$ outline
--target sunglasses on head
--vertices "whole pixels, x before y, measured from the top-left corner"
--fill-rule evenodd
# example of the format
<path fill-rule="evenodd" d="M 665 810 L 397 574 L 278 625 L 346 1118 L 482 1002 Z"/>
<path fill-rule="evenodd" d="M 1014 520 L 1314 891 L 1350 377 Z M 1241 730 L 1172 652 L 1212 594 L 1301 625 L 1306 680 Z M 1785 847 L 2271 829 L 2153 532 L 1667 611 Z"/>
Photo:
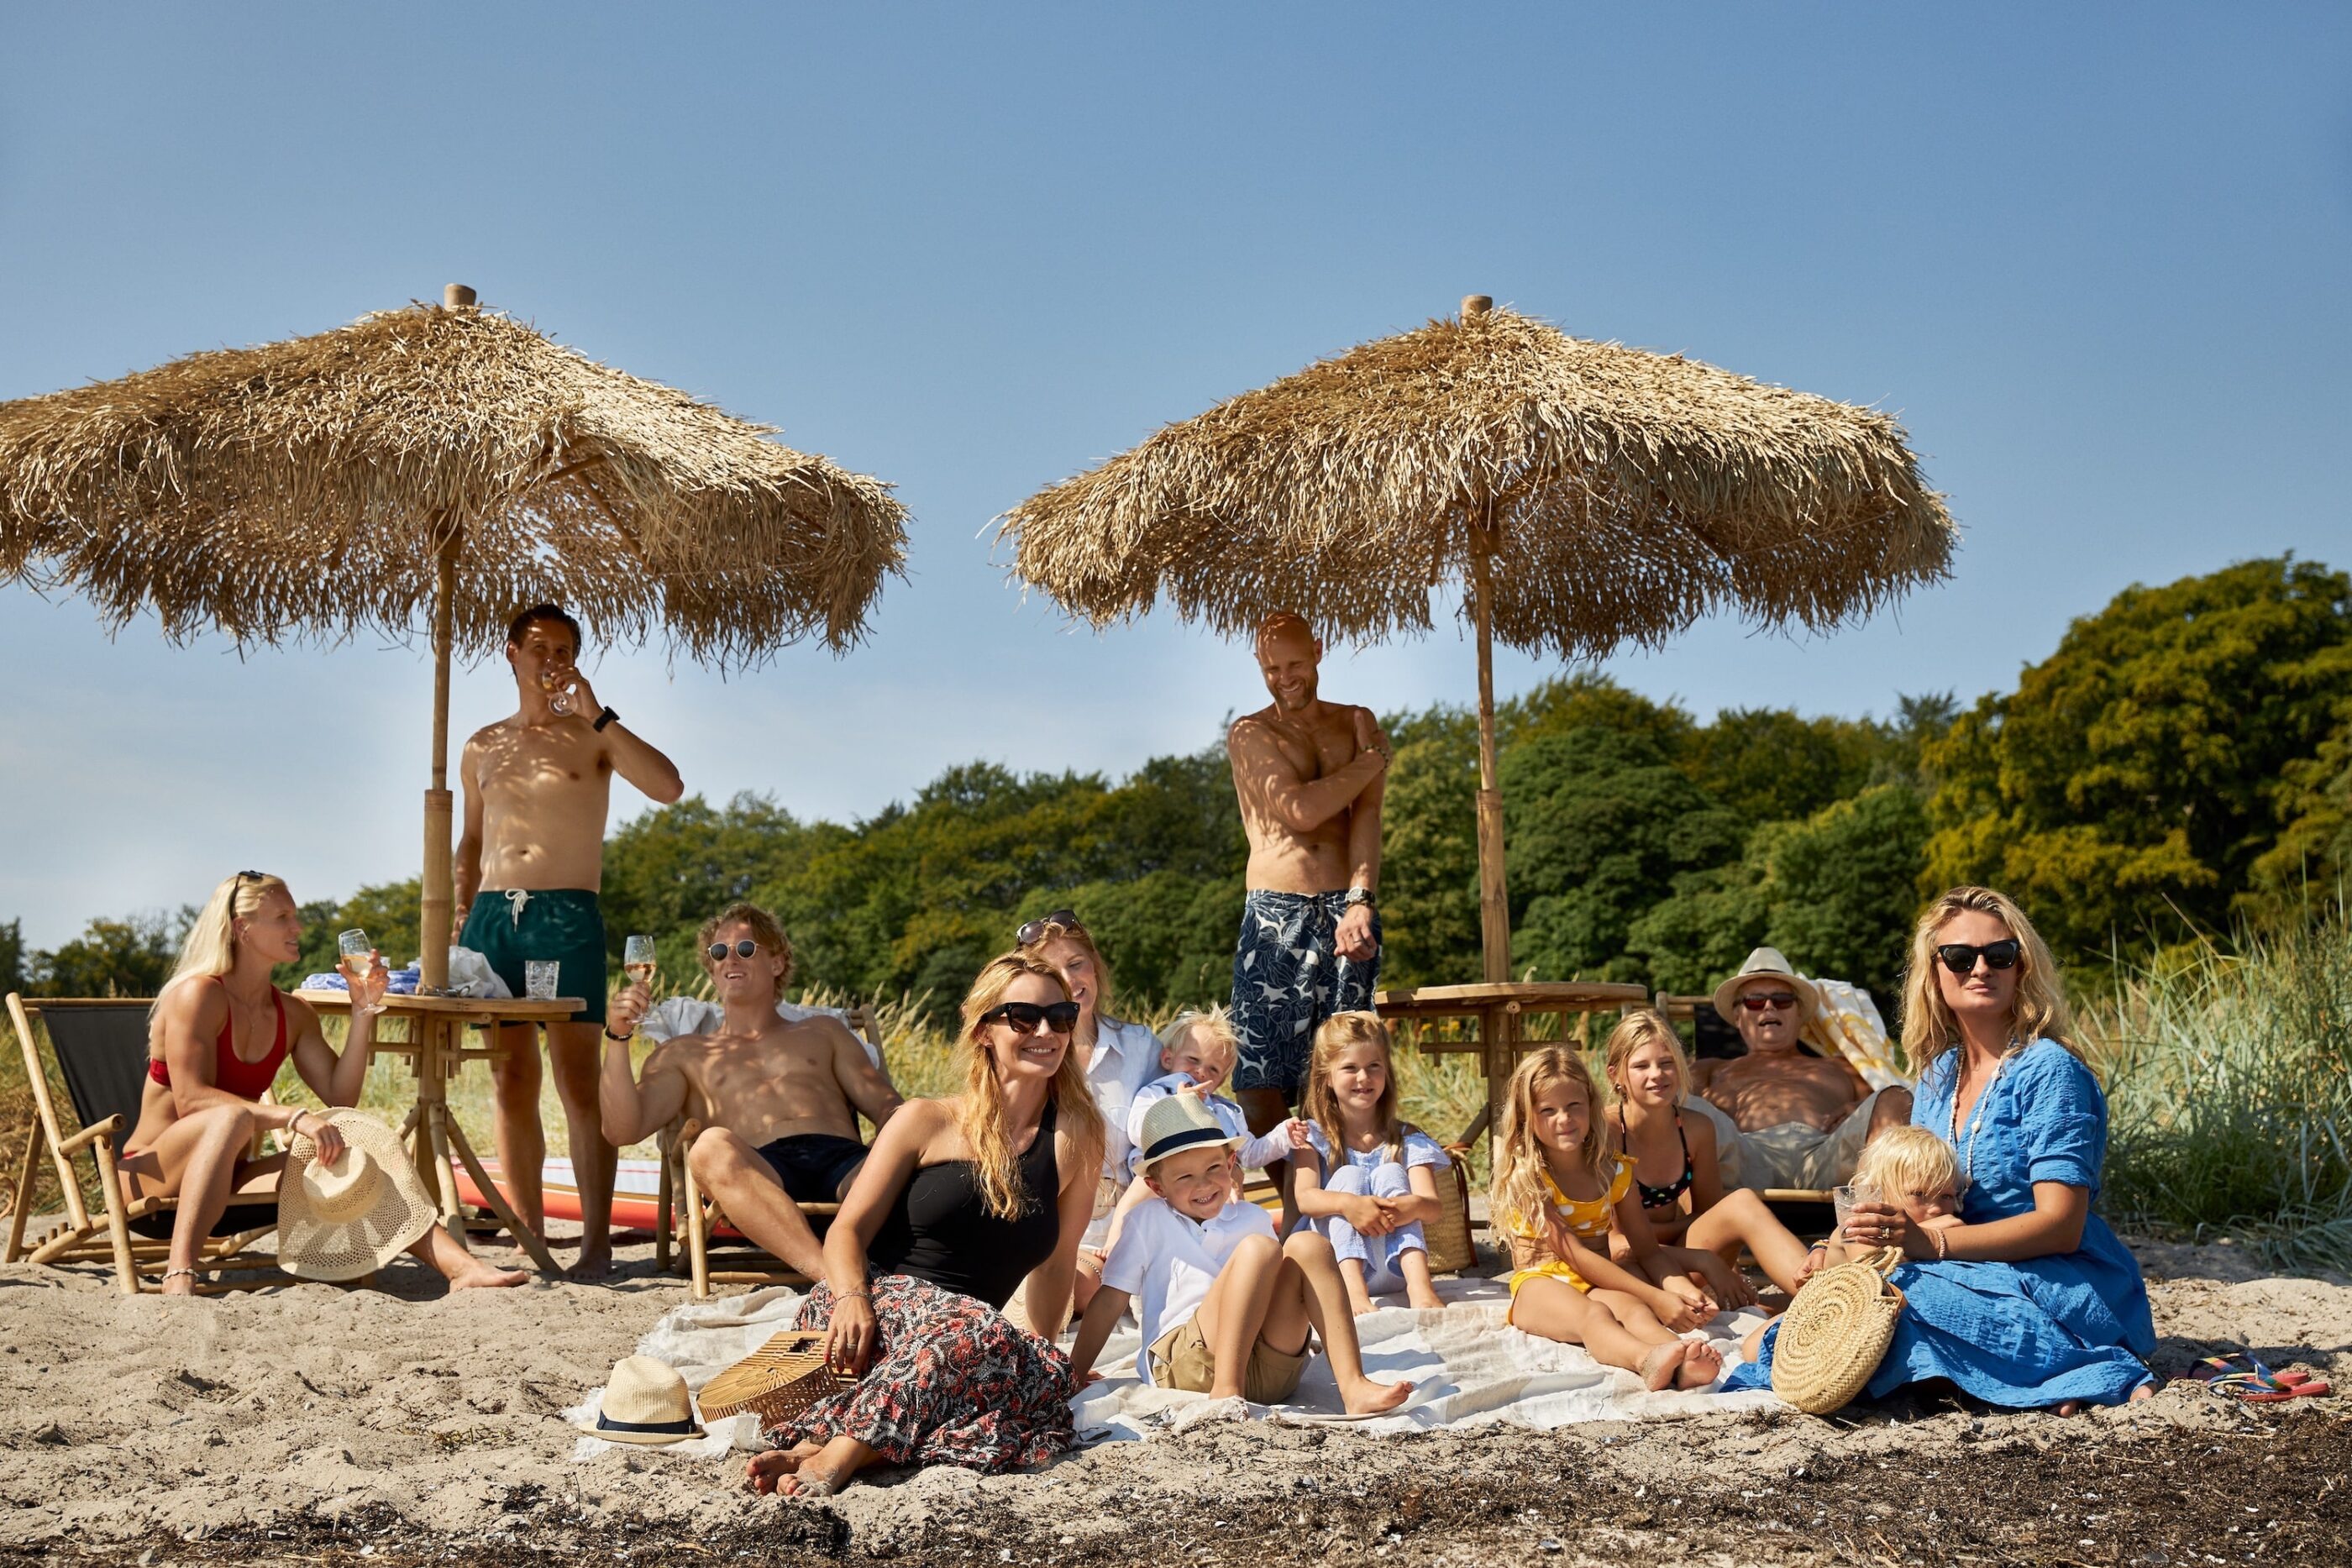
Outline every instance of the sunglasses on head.
<path fill-rule="evenodd" d="M 1002 1022 L 1024 1036 L 1037 1032 L 1041 1024 L 1052 1033 L 1066 1035 L 1075 1028 L 1080 1010 L 1078 1005 L 1067 1000 L 1050 1004 L 1013 1001 L 1001 1003 L 983 1013 L 979 1021 L 984 1024 Z"/>
<path fill-rule="evenodd" d="M 1045 936 L 1049 927 L 1057 926 L 1066 932 L 1085 930 L 1076 913 L 1068 909 L 1061 909 L 1024 923 L 1018 927 L 1015 934 L 1017 945 L 1026 946 Z"/>
<path fill-rule="evenodd" d="M 1777 1009 L 1793 1008 L 1799 999 L 1795 993 L 1787 991 L 1746 994 L 1736 998 L 1738 1005 L 1751 1011 L 1762 1011 L 1769 1008 Z"/>
<path fill-rule="evenodd" d="M 709 958 L 714 962 L 725 960 L 731 950 L 735 956 L 748 959 L 758 952 L 760 946 L 755 940 L 746 938 L 739 940 L 732 944 L 719 942 L 709 945 L 706 951 Z"/>
<path fill-rule="evenodd" d="M 2018 939 L 2011 938 L 1983 945 L 1950 944 L 1938 945 L 1935 949 L 1937 956 L 1950 972 L 1958 977 L 1974 972 L 1979 957 L 1993 970 L 2006 970 L 2017 965 L 2021 955 L 2021 944 Z"/>

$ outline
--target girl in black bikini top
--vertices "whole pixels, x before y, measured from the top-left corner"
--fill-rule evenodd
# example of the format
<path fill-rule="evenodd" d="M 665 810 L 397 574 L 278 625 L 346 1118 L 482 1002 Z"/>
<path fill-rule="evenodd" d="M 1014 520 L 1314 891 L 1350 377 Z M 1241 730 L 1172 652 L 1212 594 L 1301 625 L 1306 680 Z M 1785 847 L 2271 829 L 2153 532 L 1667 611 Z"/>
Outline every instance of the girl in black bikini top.
<path fill-rule="evenodd" d="M 1678 1178 L 1664 1186 L 1655 1186 L 1641 1182 L 1636 1172 L 1634 1186 L 1644 1211 L 1668 1208 L 1675 1206 L 1694 1183 L 1695 1170 L 1681 1115 L 1679 1110 L 1675 1113 L 1675 1129 L 1683 1155 L 1683 1166 Z M 1633 1157 L 1622 1105 L 1617 1110 L 1621 1147 L 1630 1158 Z"/>

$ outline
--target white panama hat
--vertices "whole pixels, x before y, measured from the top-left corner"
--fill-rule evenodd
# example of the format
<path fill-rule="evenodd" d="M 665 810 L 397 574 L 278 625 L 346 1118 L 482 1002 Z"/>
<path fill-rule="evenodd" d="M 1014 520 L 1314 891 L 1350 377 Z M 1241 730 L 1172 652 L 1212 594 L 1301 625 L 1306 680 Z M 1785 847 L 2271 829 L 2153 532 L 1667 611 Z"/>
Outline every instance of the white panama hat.
<path fill-rule="evenodd" d="M 704 1432 L 695 1418 L 692 1399 L 683 1376 L 670 1365 L 650 1356 L 632 1355 L 616 1362 L 600 1399 L 593 1435 L 604 1440 L 646 1446 L 664 1446 L 701 1437 Z"/>
<path fill-rule="evenodd" d="M 439 1218 L 436 1207 L 390 1126 L 347 1108 L 324 1113 L 344 1139 L 344 1153 L 331 1167 L 319 1163 L 316 1142 L 308 1134 L 295 1137 L 278 1185 L 278 1253 L 281 1268 L 299 1279 L 327 1281 L 349 1281 L 380 1270 L 415 1243 Z"/>
<path fill-rule="evenodd" d="M 1811 983 L 1796 973 L 1787 958 L 1776 948 L 1761 946 L 1750 952 L 1740 971 L 1720 984 L 1712 995 L 1715 1010 L 1727 1023 L 1736 1023 L 1735 1006 L 1740 988 L 1750 980 L 1769 979 L 1786 981 L 1801 998 L 1797 1019 L 1800 1028 L 1819 1011 L 1819 994 Z"/>

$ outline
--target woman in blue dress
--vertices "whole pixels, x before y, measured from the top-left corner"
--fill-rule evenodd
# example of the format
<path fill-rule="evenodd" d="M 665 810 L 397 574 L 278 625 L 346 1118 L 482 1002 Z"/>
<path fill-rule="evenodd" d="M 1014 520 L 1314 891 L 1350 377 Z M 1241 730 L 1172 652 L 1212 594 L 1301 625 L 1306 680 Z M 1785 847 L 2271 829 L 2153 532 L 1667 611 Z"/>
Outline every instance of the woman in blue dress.
<path fill-rule="evenodd" d="M 1942 1378 L 1991 1405 L 2076 1411 L 2084 1404 L 2115 1404 L 2149 1396 L 2156 1384 L 2145 1362 L 2156 1348 L 2149 1305 L 2139 1265 L 2094 1208 L 2108 1136 L 2105 1098 L 2075 1049 L 2074 1027 L 2051 954 L 2021 911 L 2002 893 L 1961 886 L 1931 904 L 1917 925 L 1904 989 L 1904 1048 L 1920 1075 L 1911 1120 L 1953 1143 L 1965 1182 L 1958 1227 L 1925 1228 L 1886 1202 L 1856 1205 L 1843 1235 L 1860 1246 L 1900 1246 L 1908 1259 L 1892 1276 L 1907 1299 L 1892 1343 L 1865 1392 L 1874 1398 L 1909 1383 Z M 1765 1334 L 1758 1360 L 1734 1370 L 1725 1387 L 1767 1387 L 1776 1327 Z"/>

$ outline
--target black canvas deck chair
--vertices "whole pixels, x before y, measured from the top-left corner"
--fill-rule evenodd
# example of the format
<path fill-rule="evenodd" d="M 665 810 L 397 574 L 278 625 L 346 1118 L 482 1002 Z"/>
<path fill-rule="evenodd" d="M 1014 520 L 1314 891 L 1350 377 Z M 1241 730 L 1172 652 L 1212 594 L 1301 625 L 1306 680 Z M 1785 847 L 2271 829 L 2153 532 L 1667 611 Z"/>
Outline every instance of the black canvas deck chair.
<path fill-rule="evenodd" d="M 110 1262 L 122 1294 L 160 1288 L 179 1200 L 151 1197 L 130 1202 L 118 1164 L 123 1141 L 136 1123 L 148 1061 L 149 999 L 25 999 L 13 992 L 5 998 L 9 1020 L 20 1045 L 35 1108 L 15 1186 L 5 1260 L 55 1265 Z M 200 1291 L 288 1283 L 272 1256 L 247 1256 L 245 1249 L 277 1228 L 275 1200 L 229 1204 L 197 1258 Z M 38 1240 L 27 1246 L 28 1209 L 39 1161 L 46 1150 L 62 1191 L 61 1211 Z M 46 1058 L 52 1052 L 80 1130 L 68 1134 L 49 1089 Z M 104 1213 L 93 1217 L 83 1197 L 82 1166 L 92 1165 Z"/>

